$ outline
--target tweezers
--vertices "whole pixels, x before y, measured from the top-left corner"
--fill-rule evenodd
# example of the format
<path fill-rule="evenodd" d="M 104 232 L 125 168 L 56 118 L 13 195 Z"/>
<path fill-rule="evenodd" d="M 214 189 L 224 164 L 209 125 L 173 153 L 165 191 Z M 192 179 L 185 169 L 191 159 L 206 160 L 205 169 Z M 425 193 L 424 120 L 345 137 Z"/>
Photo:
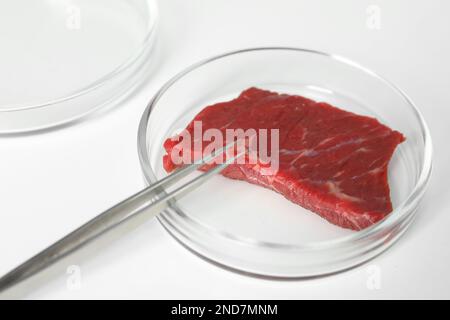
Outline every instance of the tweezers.
<path fill-rule="evenodd" d="M 76 251 L 105 233 L 138 216 L 144 219 L 148 219 L 156 216 L 169 206 L 171 202 L 175 201 L 204 183 L 211 177 L 222 170 L 244 153 L 240 152 L 231 155 L 227 152 L 230 148 L 234 149 L 235 141 L 211 154 L 176 171 L 100 214 L 20 265 L 0 278 L 0 292 L 4 291 L 45 269 L 61 259 Z M 176 188 L 172 192 L 167 192 L 167 188 L 173 186 L 204 165 L 218 157 L 223 156 L 223 152 L 227 154 L 226 160 L 214 166 L 207 171 Z"/>

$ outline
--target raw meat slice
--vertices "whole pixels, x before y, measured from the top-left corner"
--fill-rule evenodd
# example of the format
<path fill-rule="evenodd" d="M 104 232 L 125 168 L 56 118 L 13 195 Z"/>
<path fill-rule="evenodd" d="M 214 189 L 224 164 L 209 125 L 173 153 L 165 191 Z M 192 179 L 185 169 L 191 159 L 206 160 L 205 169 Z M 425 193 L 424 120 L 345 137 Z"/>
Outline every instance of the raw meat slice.
<path fill-rule="evenodd" d="M 203 109 L 186 128 L 187 132 L 193 134 L 194 121 L 201 121 L 204 130 L 211 128 L 218 128 L 224 133 L 225 129 L 268 129 L 279 128 L 279 168 L 275 175 L 265 175 L 261 173 L 261 166 L 248 164 L 232 164 L 221 172 L 225 177 L 242 180 L 274 190 L 293 202 L 318 214 L 330 222 L 339 226 L 356 230 L 361 230 L 381 220 L 392 211 L 388 181 L 388 164 L 398 144 L 405 140 L 403 135 L 378 122 L 376 119 L 351 113 L 322 102 L 318 102 L 299 96 L 281 94 L 255 88 L 251 88 L 242 92 L 237 99 L 209 106 Z M 163 158 L 164 168 L 169 172 L 177 168 L 170 156 L 172 150 L 180 141 L 180 135 L 165 141 L 164 146 L 167 153 Z"/>

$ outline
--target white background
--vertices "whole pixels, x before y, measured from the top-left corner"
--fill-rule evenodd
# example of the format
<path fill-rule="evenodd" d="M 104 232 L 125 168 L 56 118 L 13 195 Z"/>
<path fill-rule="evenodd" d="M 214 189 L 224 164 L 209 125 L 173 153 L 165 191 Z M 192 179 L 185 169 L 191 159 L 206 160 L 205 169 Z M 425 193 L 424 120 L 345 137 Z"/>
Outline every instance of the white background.
<path fill-rule="evenodd" d="M 82 124 L 44 134 L 0 139 L 0 275 L 81 224 L 144 186 L 137 155 L 136 136 L 139 119 L 148 101 L 159 87 L 173 75 L 193 62 L 221 52 L 255 46 L 295 46 L 335 53 L 357 61 L 384 76 L 402 88 L 420 108 L 430 127 L 435 148 L 434 174 L 414 225 L 394 247 L 369 263 L 347 272 L 323 278 L 303 281 L 281 281 L 265 280 L 238 275 L 209 264 L 187 251 L 170 237 L 156 221 L 150 221 L 93 254 L 77 255 L 0 297 L 11 298 L 236 298 L 450 298 L 450 214 L 450 189 L 447 184 L 450 174 L 450 149 L 448 145 L 450 106 L 450 36 L 450 1 L 364 0 L 326 1 L 206 0 L 164 0 L 160 2 L 161 16 L 158 67 L 131 99 L 114 110 Z M 381 30 L 374 30 L 367 27 L 367 6 L 374 4 L 381 9 Z M 66 268 L 73 263 L 81 267 L 81 286 L 73 286 Z M 373 269 L 380 272 L 380 286 L 368 286 Z"/>

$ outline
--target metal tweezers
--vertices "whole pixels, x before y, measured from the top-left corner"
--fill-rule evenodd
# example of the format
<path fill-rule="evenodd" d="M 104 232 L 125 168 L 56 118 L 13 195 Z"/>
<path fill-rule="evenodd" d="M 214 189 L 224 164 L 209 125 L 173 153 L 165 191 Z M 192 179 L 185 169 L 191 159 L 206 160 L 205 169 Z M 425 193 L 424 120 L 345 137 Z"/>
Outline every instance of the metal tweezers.
<path fill-rule="evenodd" d="M 212 176 L 219 172 L 243 154 L 243 151 L 231 156 L 226 151 L 234 147 L 236 141 L 209 155 L 183 168 L 152 184 L 146 188 L 102 213 L 31 258 L 0 278 L 0 293 L 43 270 L 89 243 L 105 233 L 138 216 L 148 219 L 156 216 L 170 205 L 171 201 L 177 200 L 202 184 Z M 185 183 L 171 192 L 166 192 L 168 188 L 172 186 L 207 163 L 222 155 L 227 154 L 226 160 L 207 171 Z"/>

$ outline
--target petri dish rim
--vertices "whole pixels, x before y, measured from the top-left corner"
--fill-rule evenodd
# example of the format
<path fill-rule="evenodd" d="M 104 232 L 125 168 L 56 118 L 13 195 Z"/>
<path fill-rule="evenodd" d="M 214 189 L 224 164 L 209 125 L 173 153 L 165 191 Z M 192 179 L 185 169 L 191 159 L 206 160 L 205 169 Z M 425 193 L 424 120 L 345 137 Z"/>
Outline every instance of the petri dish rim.
<path fill-rule="evenodd" d="M 148 11 L 151 12 L 151 19 L 149 19 L 149 23 L 146 34 L 136 52 L 122 62 L 112 70 L 89 84 L 81 88 L 72 91 L 63 96 L 35 104 L 19 105 L 12 105 L 11 107 L 0 109 L 0 113 L 11 113 L 43 108 L 59 104 L 85 95 L 105 85 L 114 79 L 120 74 L 134 65 L 145 52 L 148 47 L 152 45 L 152 40 L 156 27 L 158 19 L 158 7 L 155 0 L 147 0 L 148 7 Z M 94 107 L 91 112 L 97 110 Z M 82 117 L 88 114 L 83 114 Z"/>
<path fill-rule="evenodd" d="M 415 210 L 410 210 L 423 196 L 432 171 L 432 145 L 430 133 L 427 125 L 419 110 L 409 97 L 398 87 L 375 72 L 345 57 L 315 50 L 292 47 L 255 47 L 228 52 L 205 59 L 190 66 L 176 75 L 163 85 L 150 101 L 140 121 L 138 132 L 138 151 L 141 164 L 147 182 L 155 182 L 154 173 L 151 167 L 147 149 L 149 136 L 147 137 L 148 123 L 152 110 L 167 90 L 175 83 L 189 73 L 204 65 L 222 58 L 254 51 L 281 50 L 294 51 L 323 56 L 347 65 L 371 76 L 382 82 L 391 89 L 401 96 L 419 121 L 421 135 L 424 145 L 424 158 L 418 179 L 413 189 L 405 199 L 385 218 L 376 224 L 359 232 L 336 239 L 297 245 L 258 241 L 240 238 L 231 235 L 211 228 L 206 231 L 229 240 L 259 248 L 291 250 L 308 251 L 325 251 L 337 247 L 341 247 L 358 243 L 397 226 L 406 221 L 410 222 Z M 185 214 L 183 218 L 193 225 L 205 229 L 205 226 L 192 219 Z M 259 272 L 249 272 L 259 274 Z M 202 257 L 204 254 L 199 253 Z"/>

